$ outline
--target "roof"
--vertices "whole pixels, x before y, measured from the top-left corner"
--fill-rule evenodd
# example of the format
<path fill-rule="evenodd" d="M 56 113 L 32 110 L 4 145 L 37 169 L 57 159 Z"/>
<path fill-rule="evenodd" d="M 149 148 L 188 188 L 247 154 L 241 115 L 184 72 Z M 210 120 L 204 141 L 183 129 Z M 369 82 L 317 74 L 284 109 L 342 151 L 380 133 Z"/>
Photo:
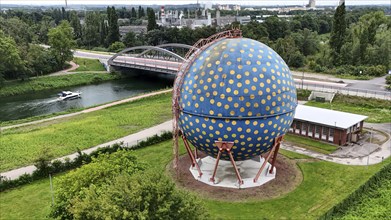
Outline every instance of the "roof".
<path fill-rule="evenodd" d="M 368 116 L 361 115 L 343 112 L 332 110 L 314 107 L 302 105 L 297 105 L 297 106 L 294 118 L 300 120 L 306 121 L 338 128 L 347 129 L 352 126 L 368 118 Z"/>

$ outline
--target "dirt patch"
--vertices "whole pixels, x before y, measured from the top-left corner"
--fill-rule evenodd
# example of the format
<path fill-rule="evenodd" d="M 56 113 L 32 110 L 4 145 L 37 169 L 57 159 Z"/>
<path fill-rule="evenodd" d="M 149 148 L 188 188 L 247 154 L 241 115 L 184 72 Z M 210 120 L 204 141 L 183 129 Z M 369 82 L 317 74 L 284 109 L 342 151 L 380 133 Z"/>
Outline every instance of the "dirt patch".
<path fill-rule="evenodd" d="M 172 167 L 172 163 L 169 164 L 168 168 L 173 178 L 179 187 L 180 187 L 207 198 L 221 200 L 237 201 L 244 200 L 265 200 L 280 197 L 292 191 L 302 182 L 303 178 L 302 174 L 295 161 L 288 158 L 280 154 L 278 155 L 276 163 L 277 174 L 275 179 L 266 183 L 262 186 L 244 189 L 238 189 L 210 186 L 195 179 L 190 172 L 189 169 L 191 162 L 187 154 L 180 157 L 179 162 L 178 175 L 176 175 Z M 200 154 L 201 157 L 206 156 Z"/>

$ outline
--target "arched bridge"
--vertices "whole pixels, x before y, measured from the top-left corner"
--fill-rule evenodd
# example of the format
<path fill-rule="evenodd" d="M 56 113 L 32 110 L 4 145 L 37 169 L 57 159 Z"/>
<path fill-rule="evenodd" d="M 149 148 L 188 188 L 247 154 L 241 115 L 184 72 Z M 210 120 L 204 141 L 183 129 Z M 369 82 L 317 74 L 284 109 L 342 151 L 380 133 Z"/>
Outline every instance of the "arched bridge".
<path fill-rule="evenodd" d="M 186 54 L 190 50 L 197 50 L 197 48 L 185 44 L 171 43 L 169 44 L 164 44 L 156 46 L 140 46 L 129 48 L 123 50 L 111 57 L 108 61 L 108 65 L 114 67 L 121 67 L 154 71 L 157 72 L 176 75 L 180 66 L 186 59 L 184 58 Z"/>

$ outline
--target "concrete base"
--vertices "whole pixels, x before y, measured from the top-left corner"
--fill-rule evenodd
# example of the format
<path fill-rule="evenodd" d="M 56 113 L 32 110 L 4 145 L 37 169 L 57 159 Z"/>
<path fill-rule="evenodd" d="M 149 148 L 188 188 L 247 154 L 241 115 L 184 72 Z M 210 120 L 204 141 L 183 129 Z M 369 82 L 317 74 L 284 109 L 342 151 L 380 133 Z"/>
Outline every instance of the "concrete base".
<path fill-rule="evenodd" d="M 235 166 L 237 166 L 244 183 L 240 186 L 233 167 L 230 161 L 220 160 L 217 170 L 214 183 L 209 179 L 212 177 L 214 169 L 216 163 L 216 159 L 212 157 L 208 156 L 197 160 L 197 161 L 203 174 L 200 178 L 196 167 L 190 167 L 190 171 L 195 179 L 202 182 L 212 186 L 216 186 L 230 188 L 247 188 L 260 186 L 275 178 L 276 172 L 275 166 L 271 175 L 268 170 L 271 168 L 271 164 L 267 163 L 257 182 L 254 183 L 253 179 L 256 175 L 265 159 L 263 158 L 257 157 L 253 159 L 242 161 L 237 161 Z"/>

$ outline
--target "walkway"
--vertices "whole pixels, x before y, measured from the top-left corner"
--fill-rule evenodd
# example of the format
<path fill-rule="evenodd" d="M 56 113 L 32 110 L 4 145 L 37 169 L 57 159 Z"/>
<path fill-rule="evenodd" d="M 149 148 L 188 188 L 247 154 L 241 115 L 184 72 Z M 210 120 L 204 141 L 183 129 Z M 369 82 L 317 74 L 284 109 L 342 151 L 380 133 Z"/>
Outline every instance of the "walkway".
<path fill-rule="evenodd" d="M 71 61 L 68 63 L 72 66 L 70 68 L 63 70 L 53 73 L 46 75 L 47 76 L 55 76 L 64 75 L 73 74 L 73 72 L 69 72 L 75 70 L 80 66 L 72 61 Z"/>
<path fill-rule="evenodd" d="M 70 117 L 81 114 L 86 113 L 87 113 L 99 110 L 120 104 L 129 102 L 148 97 L 161 94 L 168 93 L 172 91 L 172 89 L 171 89 L 160 91 L 149 93 L 142 95 L 121 100 L 106 104 L 91 108 L 86 109 L 79 112 L 72 113 L 53 117 L 35 121 L 19 124 L 2 127 L 0 127 L 0 131 L 3 130 L 20 127 L 30 125 L 36 124 L 49 121 Z"/>
<path fill-rule="evenodd" d="M 281 148 L 290 151 L 306 155 L 315 158 L 323 160 L 340 164 L 349 165 L 370 165 L 380 163 L 384 159 L 390 157 L 391 153 L 391 140 L 386 141 L 379 150 L 372 153 L 368 156 L 356 158 L 341 158 L 329 155 L 319 153 L 303 148 L 283 143 Z M 125 146 L 129 147 L 135 145 L 140 141 L 148 139 L 147 138 L 157 134 L 158 135 L 166 131 L 172 131 L 172 122 L 171 120 L 155 126 L 141 131 L 137 133 L 126 136 L 122 138 L 105 143 L 82 151 L 84 153 L 88 154 L 100 147 L 108 146 L 117 143 L 123 142 Z M 2 173 L 0 175 L 12 179 L 14 179 L 25 173 L 32 173 L 36 168 L 32 165 Z M 380 130 L 385 128 L 389 132 L 388 124 L 377 124 L 376 128 Z M 63 160 L 68 157 L 72 159 L 76 157 L 78 153 L 74 153 L 57 159 Z M 370 124 L 374 127 L 375 124 Z"/>

